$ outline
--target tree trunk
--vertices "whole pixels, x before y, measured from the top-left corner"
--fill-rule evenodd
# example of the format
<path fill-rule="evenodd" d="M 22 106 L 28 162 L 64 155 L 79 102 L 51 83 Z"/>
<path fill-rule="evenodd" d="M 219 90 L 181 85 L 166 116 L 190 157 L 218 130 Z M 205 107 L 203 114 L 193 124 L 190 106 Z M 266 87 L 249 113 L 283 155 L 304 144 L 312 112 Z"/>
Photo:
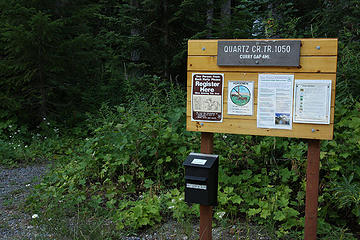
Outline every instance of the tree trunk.
<path fill-rule="evenodd" d="M 168 4 L 167 0 L 163 0 L 163 28 L 164 26 L 163 32 L 164 50 L 165 48 L 164 61 L 164 75 L 167 80 L 169 77 L 169 55 L 168 51 L 169 39 L 169 33 L 168 14 Z"/>
<path fill-rule="evenodd" d="M 222 5 L 221 8 L 221 17 L 224 23 L 225 22 L 227 21 L 230 20 L 231 16 L 231 0 L 225 0 Z"/>
<path fill-rule="evenodd" d="M 130 60 L 133 62 L 138 62 L 140 59 L 140 54 L 139 50 L 135 47 L 131 52 Z M 138 28 L 135 24 L 133 24 L 131 29 L 130 32 L 132 38 L 134 38 L 140 35 L 140 32 Z M 138 0 L 131 0 L 130 5 L 135 9 L 139 8 L 139 4 Z"/>
<path fill-rule="evenodd" d="M 208 32 L 207 37 L 210 38 L 212 37 L 213 20 L 214 10 L 214 0 L 208 0 L 207 3 L 207 18 L 206 25 Z"/>
<path fill-rule="evenodd" d="M 44 76 L 43 64 L 41 62 L 39 65 L 39 78 L 40 86 L 39 84 L 40 96 L 40 106 L 39 113 L 42 119 L 46 119 L 47 113 L 47 94 L 45 81 Z"/>

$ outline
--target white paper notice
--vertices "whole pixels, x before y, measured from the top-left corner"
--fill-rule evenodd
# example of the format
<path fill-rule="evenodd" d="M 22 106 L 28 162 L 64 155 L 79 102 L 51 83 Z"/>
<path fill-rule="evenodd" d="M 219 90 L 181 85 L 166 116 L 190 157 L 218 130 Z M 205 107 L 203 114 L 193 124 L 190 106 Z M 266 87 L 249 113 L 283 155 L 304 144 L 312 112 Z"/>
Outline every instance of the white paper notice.
<path fill-rule="evenodd" d="M 331 93 L 331 80 L 296 80 L 295 83 L 294 106 L 294 116 L 293 121 L 299 123 L 329 124 L 330 122 Z"/>
<path fill-rule="evenodd" d="M 253 95 L 254 83 L 252 80 L 251 82 L 247 81 L 229 81 L 228 84 L 228 114 L 233 115 L 253 115 L 253 101 L 254 97 Z"/>
<path fill-rule="evenodd" d="M 292 112 L 293 90 L 294 75 L 266 74 L 259 74 L 258 87 L 257 121 L 257 128 L 262 128 L 292 129 Z"/>

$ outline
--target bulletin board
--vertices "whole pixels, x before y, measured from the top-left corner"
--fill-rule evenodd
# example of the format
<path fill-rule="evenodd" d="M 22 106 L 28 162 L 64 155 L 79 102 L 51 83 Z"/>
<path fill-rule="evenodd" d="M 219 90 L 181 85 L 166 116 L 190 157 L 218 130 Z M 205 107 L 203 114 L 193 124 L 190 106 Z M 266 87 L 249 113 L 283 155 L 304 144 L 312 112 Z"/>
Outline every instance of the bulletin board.
<path fill-rule="evenodd" d="M 223 133 L 268 136 L 288 137 L 325 140 L 333 139 L 334 115 L 338 39 L 253 39 L 235 40 L 188 40 L 187 86 L 187 120 L 186 127 L 188 131 Z"/>

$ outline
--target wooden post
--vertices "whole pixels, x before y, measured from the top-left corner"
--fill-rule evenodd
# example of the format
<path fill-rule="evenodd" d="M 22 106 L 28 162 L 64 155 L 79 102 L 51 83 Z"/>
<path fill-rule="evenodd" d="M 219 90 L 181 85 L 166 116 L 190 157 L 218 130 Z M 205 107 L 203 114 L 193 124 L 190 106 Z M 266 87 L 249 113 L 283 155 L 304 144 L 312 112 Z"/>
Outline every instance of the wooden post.
<path fill-rule="evenodd" d="M 200 240 L 212 240 L 212 206 L 208 206 L 200 205 L 200 230 L 199 232 L 200 236 Z M 214 153 L 213 152 L 213 133 L 202 132 L 201 135 L 201 153 L 210 154 Z"/>
<path fill-rule="evenodd" d="M 304 240 L 316 240 L 317 223 L 318 201 L 319 176 L 320 160 L 320 140 L 312 140 L 314 139 L 308 141 L 307 169 L 306 172 L 306 192 L 305 215 L 305 223 L 304 236 Z"/>

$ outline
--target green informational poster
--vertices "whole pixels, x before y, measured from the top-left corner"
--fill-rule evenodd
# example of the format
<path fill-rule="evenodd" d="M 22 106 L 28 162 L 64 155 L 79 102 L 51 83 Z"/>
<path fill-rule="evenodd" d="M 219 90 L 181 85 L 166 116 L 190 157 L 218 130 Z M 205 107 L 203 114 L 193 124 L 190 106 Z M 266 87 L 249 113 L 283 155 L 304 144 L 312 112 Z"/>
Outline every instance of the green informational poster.
<path fill-rule="evenodd" d="M 229 81 L 228 84 L 228 114 L 231 115 L 249 115 L 249 116 L 253 115 L 253 107 L 254 93 L 253 95 L 254 87 L 254 82 L 252 81 Z"/>

